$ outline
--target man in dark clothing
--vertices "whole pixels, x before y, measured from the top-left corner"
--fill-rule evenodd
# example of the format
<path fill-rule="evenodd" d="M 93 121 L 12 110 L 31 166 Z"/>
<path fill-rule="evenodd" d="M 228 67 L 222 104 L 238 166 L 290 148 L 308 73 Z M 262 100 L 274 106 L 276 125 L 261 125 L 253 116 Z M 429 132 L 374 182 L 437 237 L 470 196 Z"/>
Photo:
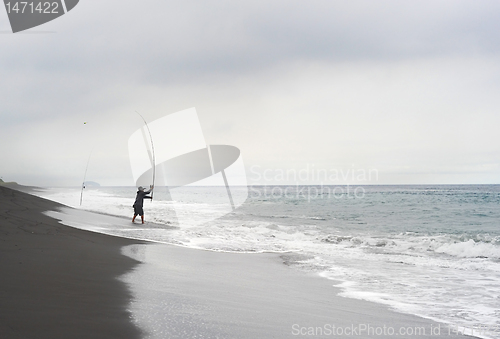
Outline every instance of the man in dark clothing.
<path fill-rule="evenodd" d="M 151 193 L 152 189 L 153 191 L 153 186 L 151 185 L 149 191 L 145 191 L 145 188 L 141 186 L 139 187 L 137 192 L 136 199 L 133 206 L 134 210 L 134 215 L 132 221 L 133 222 L 135 222 L 135 219 L 137 215 L 141 215 L 142 224 L 144 224 L 144 220 L 143 201 L 145 199 L 151 199 L 153 198 L 147 195 Z"/>

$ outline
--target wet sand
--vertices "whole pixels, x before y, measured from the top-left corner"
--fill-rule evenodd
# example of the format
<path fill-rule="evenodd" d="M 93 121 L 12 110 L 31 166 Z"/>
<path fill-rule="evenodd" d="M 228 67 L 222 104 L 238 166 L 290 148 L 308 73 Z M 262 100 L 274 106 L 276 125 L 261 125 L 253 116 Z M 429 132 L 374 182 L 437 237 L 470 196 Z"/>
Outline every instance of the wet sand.
<path fill-rule="evenodd" d="M 312 272 L 303 272 L 286 264 L 290 256 L 271 253 L 258 254 L 213 252 L 162 244 L 141 244 L 125 247 L 124 253 L 144 263 L 123 278 L 130 286 L 135 298 L 131 308 L 135 318 L 150 338 L 331 338 L 468 338 L 468 336 L 454 333 L 454 329 L 449 330 L 445 325 L 409 314 L 398 313 L 380 304 L 338 296 L 339 288 L 333 286 L 335 282 L 321 277 Z"/>

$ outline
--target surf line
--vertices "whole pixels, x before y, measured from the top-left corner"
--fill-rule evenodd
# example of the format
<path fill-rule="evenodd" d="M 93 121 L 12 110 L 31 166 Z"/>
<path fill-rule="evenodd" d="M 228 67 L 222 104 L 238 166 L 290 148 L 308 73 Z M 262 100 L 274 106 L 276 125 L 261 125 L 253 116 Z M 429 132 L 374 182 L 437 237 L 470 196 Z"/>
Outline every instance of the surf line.
<path fill-rule="evenodd" d="M 150 140 L 151 142 L 151 147 L 152 153 L 151 155 L 148 149 L 148 151 L 153 171 L 152 175 L 153 175 L 152 181 L 152 185 L 154 188 L 156 172 L 155 157 L 155 155 L 154 146 L 152 137 L 151 132 L 147 123 L 144 117 L 137 111 L 135 111 L 141 118 L 143 121 L 148 131 Z M 151 202 L 153 199 L 153 195 L 154 191 L 152 191 L 151 194 Z"/>

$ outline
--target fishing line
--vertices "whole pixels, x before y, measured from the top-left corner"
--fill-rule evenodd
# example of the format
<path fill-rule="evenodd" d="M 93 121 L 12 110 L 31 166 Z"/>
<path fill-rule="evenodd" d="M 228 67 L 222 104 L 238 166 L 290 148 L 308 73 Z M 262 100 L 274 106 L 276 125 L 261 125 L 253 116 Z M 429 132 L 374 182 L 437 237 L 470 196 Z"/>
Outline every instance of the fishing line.
<path fill-rule="evenodd" d="M 152 155 L 152 161 L 153 177 L 153 181 L 152 185 L 154 188 L 155 180 L 155 174 L 156 170 L 155 159 L 155 154 L 153 141 L 151 133 L 148 125 L 146 121 L 142 115 L 139 112 L 135 111 L 142 119 L 143 120 L 148 131 L 151 143 Z M 153 199 L 153 190 L 151 193 L 151 202 Z"/>

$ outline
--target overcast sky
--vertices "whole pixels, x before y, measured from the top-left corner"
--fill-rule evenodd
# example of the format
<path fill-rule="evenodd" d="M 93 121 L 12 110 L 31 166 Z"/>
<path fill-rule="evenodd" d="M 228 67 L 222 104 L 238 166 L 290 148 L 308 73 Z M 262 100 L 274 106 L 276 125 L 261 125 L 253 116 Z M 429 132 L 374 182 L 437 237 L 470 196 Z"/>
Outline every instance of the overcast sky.
<path fill-rule="evenodd" d="M 127 150 L 127 138 L 143 124 L 134 111 L 138 110 L 148 121 L 195 106 L 208 144 L 231 144 L 241 150 L 250 183 L 290 184 L 294 180 L 275 176 L 281 171 L 296 170 L 337 172 L 377 170 L 378 175 L 365 182 L 373 184 L 500 183 L 500 1 L 340 1 L 330 0 L 294 1 L 164 1 L 82 0 L 71 12 L 53 21 L 22 33 L 12 34 L 5 10 L 0 9 L 0 125 L 2 129 L 0 175 L 4 180 L 39 186 L 81 185 L 88 156 L 93 148 L 87 178 L 105 185 L 134 185 Z M 268 181 L 258 177 L 267 169 Z M 310 178 L 302 184 L 319 183 Z"/>

